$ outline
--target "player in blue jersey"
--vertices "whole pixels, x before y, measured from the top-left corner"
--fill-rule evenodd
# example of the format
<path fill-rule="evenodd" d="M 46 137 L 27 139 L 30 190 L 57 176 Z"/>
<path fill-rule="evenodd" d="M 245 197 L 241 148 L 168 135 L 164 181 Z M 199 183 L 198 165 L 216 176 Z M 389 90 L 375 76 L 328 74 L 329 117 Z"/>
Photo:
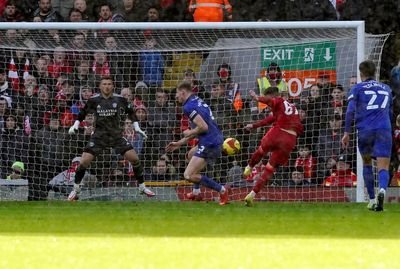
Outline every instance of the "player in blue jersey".
<path fill-rule="evenodd" d="M 211 111 L 208 105 L 201 99 L 192 93 L 192 85 L 188 82 L 184 81 L 178 85 L 176 95 L 176 100 L 183 105 L 183 112 L 190 120 L 191 129 L 184 131 L 184 137 L 178 141 L 172 142 L 167 145 L 166 150 L 167 152 L 171 152 L 186 144 L 188 140 L 197 137 L 199 141 L 194 153 L 189 162 L 184 172 L 184 178 L 189 181 L 212 189 L 216 191 L 220 194 L 220 205 L 224 205 L 228 203 L 228 187 L 220 185 L 211 178 L 201 173 L 207 164 L 213 163 L 217 158 L 221 156 L 221 152 L 223 141 L 222 133 L 215 122 Z"/>
<path fill-rule="evenodd" d="M 371 61 L 364 61 L 359 66 L 361 82 L 352 87 L 348 96 L 348 107 L 346 112 L 345 131 L 342 141 L 342 145 L 346 148 L 349 143 L 349 133 L 351 128 L 351 124 L 354 118 L 356 127 L 358 131 L 358 145 L 363 161 L 363 174 L 364 180 L 370 199 L 368 206 L 369 210 L 383 211 L 383 204 L 385 195 L 389 180 L 389 171 L 388 173 L 392 147 L 392 130 L 391 126 L 392 108 L 392 95 L 390 87 L 388 85 L 378 82 L 374 79 L 376 71 L 375 64 Z M 372 165 L 372 158 L 376 158 L 377 164 L 379 184 L 379 192 L 375 201 L 374 180 Z"/>

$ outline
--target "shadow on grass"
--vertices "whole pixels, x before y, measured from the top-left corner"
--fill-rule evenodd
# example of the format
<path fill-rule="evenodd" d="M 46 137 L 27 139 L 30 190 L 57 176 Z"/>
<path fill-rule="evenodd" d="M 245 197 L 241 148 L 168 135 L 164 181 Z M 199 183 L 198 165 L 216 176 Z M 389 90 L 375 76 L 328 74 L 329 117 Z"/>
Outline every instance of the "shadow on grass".
<path fill-rule="evenodd" d="M 56 234 L 60 235 L 95 236 L 111 236 L 176 237 L 253 237 L 258 238 L 281 237 L 340 238 L 375 239 L 400 239 L 398 224 L 400 217 L 400 204 L 387 204 L 385 212 L 371 212 L 366 209 L 365 204 L 343 203 L 258 203 L 252 208 L 246 208 L 240 203 L 235 203 L 222 207 L 214 203 L 170 202 L 79 202 L 75 203 L 57 202 L 0 202 L 0 210 L 1 224 L 0 235 L 24 234 L 31 235 L 49 235 Z"/>

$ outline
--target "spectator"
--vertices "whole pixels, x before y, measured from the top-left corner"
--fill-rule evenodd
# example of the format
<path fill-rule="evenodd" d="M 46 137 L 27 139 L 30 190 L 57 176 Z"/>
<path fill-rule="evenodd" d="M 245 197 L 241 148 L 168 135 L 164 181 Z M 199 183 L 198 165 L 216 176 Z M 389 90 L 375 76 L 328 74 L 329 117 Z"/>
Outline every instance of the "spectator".
<path fill-rule="evenodd" d="M 145 21 L 148 22 L 160 22 L 160 12 L 158 7 L 156 6 L 150 6 L 147 11 L 147 15 Z"/>
<path fill-rule="evenodd" d="M 260 95 L 263 96 L 265 95 L 265 90 L 270 87 L 273 86 L 278 87 L 279 90 L 282 95 L 287 96 L 288 92 L 287 86 L 285 81 L 283 80 L 282 79 L 282 74 L 280 66 L 276 63 L 275 62 L 271 62 L 266 70 L 261 72 L 261 77 L 257 79 L 257 86 L 259 90 Z M 259 102 L 258 107 L 260 112 L 268 106 Z"/>
<path fill-rule="evenodd" d="M 56 84 L 56 80 L 50 76 L 48 58 L 43 55 L 36 60 L 34 67 L 33 75 L 35 76 L 38 82 L 39 88 L 42 84 L 46 86 L 50 92 L 53 92 L 53 88 Z"/>
<path fill-rule="evenodd" d="M 62 22 L 63 20 L 62 16 L 52 7 L 52 3 L 51 0 L 39 0 L 39 7 L 33 14 L 34 17 L 40 16 L 42 22 Z"/>
<path fill-rule="evenodd" d="M 32 197 L 42 200 L 47 198 L 47 188 L 48 182 L 60 172 L 62 171 L 62 167 L 69 165 L 65 160 L 68 160 L 66 148 L 66 134 L 65 129 L 61 128 L 60 121 L 57 113 L 52 113 L 50 116 L 49 123 L 36 133 L 31 144 L 34 148 L 35 155 L 35 163 L 37 166 L 35 170 L 36 174 L 33 178 L 34 193 Z"/>
<path fill-rule="evenodd" d="M 13 93 L 19 93 L 23 83 L 24 79 L 29 75 L 30 68 L 30 62 L 31 62 L 27 55 L 26 51 L 22 49 L 18 49 L 14 51 L 13 50 L 10 56 L 8 68 L 8 76 L 11 83 L 13 89 Z"/>
<path fill-rule="evenodd" d="M 113 35 L 107 35 L 104 40 L 107 56 L 108 59 L 112 68 L 111 72 L 115 77 L 116 84 L 117 88 L 121 88 L 126 85 L 131 81 L 136 81 L 137 77 L 138 70 L 137 61 L 137 56 L 135 60 L 134 57 L 135 53 L 126 52 L 122 52 L 119 43 Z"/>
<path fill-rule="evenodd" d="M 321 163 L 325 163 L 330 158 L 336 159 L 340 152 L 341 148 L 341 139 L 344 133 L 343 121 L 339 114 L 332 114 L 329 119 L 328 124 L 328 128 L 320 130 L 320 134 L 318 138 L 318 156 Z M 352 145 L 348 146 L 351 150 Z"/>
<path fill-rule="evenodd" d="M 232 106 L 230 100 L 226 96 L 224 85 L 218 80 L 212 84 L 211 89 L 211 95 L 209 104 L 214 117 L 216 122 L 220 128 L 222 132 L 224 137 L 236 137 L 236 112 Z"/>
<path fill-rule="evenodd" d="M 50 112 L 52 109 L 52 101 L 50 97 L 50 92 L 47 86 L 42 84 L 39 88 L 37 98 L 30 99 L 32 100 L 32 104 L 27 107 L 31 107 L 31 109 L 27 109 L 27 112 L 32 114 L 29 115 L 31 120 L 31 128 L 36 131 L 42 129 L 44 126 L 44 122 L 45 114 Z"/>
<path fill-rule="evenodd" d="M 220 84 L 225 88 L 225 92 L 228 99 L 232 104 L 235 110 L 239 113 L 243 108 L 243 102 L 240 90 L 240 87 L 238 83 L 233 82 L 231 75 L 232 75 L 232 71 L 230 65 L 229 65 L 225 63 L 219 65 L 217 69 L 217 75 L 219 79 Z"/>
<path fill-rule="evenodd" d="M 305 172 L 303 168 L 304 167 L 298 166 L 293 169 L 290 180 L 288 182 L 288 186 L 291 187 L 300 187 L 309 186 L 311 183 L 311 179 L 309 178 L 304 178 Z"/>
<path fill-rule="evenodd" d="M 99 16 L 100 17 L 98 21 L 99 22 L 124 22 L 124 19 L 122 15 L 117 13 L 118 14 L 113 14 L 113 12 L 112 5 L 108 3 L 103 3 L 100 5 Z M 100 32 L 105 33 L 103 32 L 108 32 L 108 30 L 103 30 Z"/>
<path fill-rule="evenodd" d="M 122 88 L 121 92 L 121 96 L 123 96 L 128 102 L 128 103 L 133 105 L 134 107 L 135 105 L 133 94 L 130 88 L 128 87 L 124 87 L 126 88 Z"/>
<path fill-rule="evenodd" d="M 168 101 L 168 94 L 161 89 L 157 89 L 155 95 L 155 102 L 154 106 L 150 106 L 148 112 L 148 122 L 152 129 L 152 142 L 155 146 L 152 154 L 162 154 L 161 150 L 163 150 L 169 142 L 173 140 L 172 133 L 175 122 L 175 117 L 174 108 L 169 106 Z"/>
<path fill-rule="evenodd" d="M 162 87 L 164 68 L 164 59 L 161 52 L 156 51 L 157 42 L 156 39 L 150 36 L 145 40 L 144 49 L 140 52 L 139 57 L 141 73 L 143 77 L 143 82 L 145 82 L 150 88 L 155 87 Z"/>
<path fill-rule="evenodd" d="M 69 62 L 67 58 L 66 51 L 64 47 L 56 47 L 54 50 L 52 64 L 48 66 L 48 71 L 50 76 L 54 78 L 58 78 L 59 77 L 61 73 L 71 74 L 73 72 L 73 68 Z"/>
<path fill-rule="evenodd" d="M 5 115 L 7 114 L 8 110 L 7 102 L 5 98 L 0 96 L 0 134 L 2 129 L 3 130 L 5 126 Z"/>
<path fill-rule="evenodd" d="M 148 106 L 150 101 L 150 94 L 148 86 L 145 82 L 141 81 L 138 81 L 136 84 L 134 94 L 134 98 L 135 106 L 144 105 L 144 106 Z"/>
<path fill-rule="evenodd" d="M 226 20 L 232 21 L 232 7 L 228 0 L 191 0 L 189 6 L 189 12 L 193 14 L 194 22 L 222 22 Z M 224 19 L 224 10 L 227 14 L 226 19 Z"/>
<path fill-rule="evenodd" d="M 66 187 L 69 186 L 73 186 L 74 182 L 76 169 L 78 166 L 80 162 L 81 157 L 75 157 L 74 159 L 73 157 L 70 167 L 66 170 L 65 170 L 58 174 L 50 180 L 48 184 L 50 189 L 56 192 L 61 192 L 67 195 L 67 191 Z M 85 186 L 93 187 L 96 183 L 97 179 L 96 180 L 96 176 L 90 174 L 89 171 L 86 171 L 84 176 L 82 182 Z"/>
<path fill-rule="evenodd" d="M 22 19 L 24 19 L 22 15 L 19 11 L 16 4 L 16 1 L 12 0 L 8 0 L 5 6 L 5 8 L 4 13 L 0 13 L 4 15 L 0 16 L 0 22 L 19 22 L 24 20 Z"/>
<path fill-rule="evenodd" d="M 70 9 L 68 17 L 70 22 L 82 22 L 83 20 L 83 16 L 82 12 L 79 9 L 73 8 L 71 9 Z"/>
<path fill-rule="evenodd" d="M 78 10 L 81 12 L 82 16 L 82 20 L 85 22 L 94 22 L 95 20 L 93 14 L 93 12 L 88 9 L 87 4 L 88 3 L 84 0 L 75 0 L 74 3 L 73 8 Z"/>
<path fill-rule="evenodd" d="M 316 174 L 316 170 L 317 162 L 316 158 L 312 155 L 311 150 L 311 145 L 304 141 L 299 141 L 298 146 L 298 156 L 295 162 L 295 168 L 300 167 L 303 169 L 304 173 L 304 178 L 309 181 L 311 182 L 311 179 L 315 178 Z"/>
<path fill-rule="evenodd" d="M 73 6 L 74 0 L 52 0 L 52 5 L 55 10 L 59 12 L 62 18 L 64 18 L 65 21 L 70 21 L 68 20 L 70 12 L 70 11 Z"/>
<path fill-rule="evenodd" d="M 95 79 L 96 81 L 100 81 L 101 77 L 111 75 L 111 66 L 107 58 L 106 52 L 104 51 L 95 51 L 93 56 L 94 60 L 91 68 L 92 74 L 96 77 Z"/>
<path fill-rule="evenodd" d="M 71 65 L 75 66 L 77 65 L 77 61 L 82 60 L 87 60 L 89 57 L 89 53 L 87 50 L 87 45 L 86 38 L 85 34 L 79 31 L 72 36 L 71 37 L 71 41 L 69 47 L 68 59 L 71 61 Z"/>
<path fill-rule="evenodd" d="M 300 96 L 300 101 L 301 107 L 307 114 L 307 118 L 312 121 L 311 126 L 313 140 L 312 143 L 316 145 L 320 131 L 323 127 L 326 121 L 325 116 L 326 118 L 326 110 L 322 109 L 323 101 L 321 96 L 322 88 L 320 84 L 315 84 L 310 87 L 303 92 L 301 98 Z"/>
<path fill-rule="evenodd" d="M 95 78 L 94 77 L 90 72 L 90 64 L 88 60 L 84 59 L 80 60 L 76 62 L 74 75 L 73 82 L 76 88 L 80 88 L 80 87 L 88 85 L 93 88 L 94 86 L 94 82 Z"/>
<path fill-rule="evenodd" d="M 344 99 L 344 90 L 342 85 L 338 84 L 332 87 L 330 97 L 331 95 L 331 100 L 329 104 L 329 109 L 334 111 L 328 112 L 329 114 L 334 113 L 335 113 L 343 117 L 347 109 L 346 101 Z"/>
<path fill-rule="evenodd" d="M 24 163 L 19 161 L 16 161 L 12 164 L 11 169 L 11 175 L 10 173 L 7 177 L 7 179 L 13 180 L 11 179 L 24 179 L 25 177 L 24 173 L 25 171 L 25 167 Z"/>
<path fill-rule="evenodd" d="M 11 168 L 12 164 L 16 161 L 20 161 L 25 163 L 29 162 L 28 161 L 29 137 L 24 134 L 23 130 L 18 128 L 17 118 L 14 114 L 10 114 L 5 117 L 4 128 L 1 134 L 1 165 L 3 169 L 1 169 L 5 174 L 1 175 L 1 178 L 5 178 L 6 175 L 10 175 L 12 173 Z"/>
<path fill-rule="evenodd" d="M 327 187 L 353 187 L 357 185 L 357 178 L 356 174 L 353 173 L 351 167 L 351 161 L 347 159 L 347 155 L 340 155 L 337 162 L 336 166 L 336 170 L 332 173 L 332 175 L 325 179 L 323 185 Z"/>
<path fill-rule="evenodd" d="M 10 95 L 12 94 L 12 89 L 7 80 L 6 70 L 5 69 L 0 67 L 0 97 L 6 100 L 7 104 L 7 106 L 10 110 L 12 107 L 12 101 L 13 101 Z"/>
<path fill-rule="evenodd" d="M 121 15 L 123 18 L 125 22 L 141 22 L 145 20 L 144 16 L 146 13 L 146 6 L 144 1 L 128 0 L 122 0 L 123 4 L 122 7 L 120 7 L 116 13 Z"/>
<path fill-rule="evenodd" d="M 157 160 L 155 165 L 152 168 L 151 174 L 147 176 L 149 178 L 146 180 L 157 181 L 168 181 L 172 180 L 172 175 L 168 168 L 167 161 L 163 159 L 158 159 L 160 160 Z"/>

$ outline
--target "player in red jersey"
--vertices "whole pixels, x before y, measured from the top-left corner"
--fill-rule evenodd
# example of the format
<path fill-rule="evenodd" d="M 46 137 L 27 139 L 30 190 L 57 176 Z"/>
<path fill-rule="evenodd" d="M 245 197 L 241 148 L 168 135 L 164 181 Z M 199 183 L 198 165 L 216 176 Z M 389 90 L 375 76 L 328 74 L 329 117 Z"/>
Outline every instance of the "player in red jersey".
<path fill-rule="evenodd" d="M 266 104 L 270 107 L 272 114 L 264 119 L 254 123 L 248 124 L 245 128 L 249 130 L 268 125 L 273 123 L 272 127 L 265 135 L 262 139 L 259 147 L 253 154 L 244 171 L 244 176 L 248 176 L 251 172 L 253 167 L 269 152 L 271 152 L 269 160 L 262 173 L 260 178 L 256 182 L 251 192 L 246 196 L 245 200 L 246 206 L 252 206 L 255 196 L 272 176 L 278 166 L 286 164 L 292 151 L 295 147 L 297 138 L 303 131 L 303 126 L 300 121 L 299 114 L 294 104 L 291 103 L 279 96 L 279 89 L 276 87 L 268 87 L 265 92 L 265 96 L 257 96 L 254 91 L 250 91 L 250 96 L 256 101 Z"/>

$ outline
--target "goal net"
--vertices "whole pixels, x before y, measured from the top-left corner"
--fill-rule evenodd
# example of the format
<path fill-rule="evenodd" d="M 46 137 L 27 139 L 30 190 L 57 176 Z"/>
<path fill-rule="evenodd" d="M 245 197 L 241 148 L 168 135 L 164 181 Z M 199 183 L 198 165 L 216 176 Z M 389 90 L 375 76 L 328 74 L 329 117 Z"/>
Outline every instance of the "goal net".
<path fill-rule="evenodd" d="M 233 156 L 224 155 L 205 172 L 220 182 L 232 185 L 231 200 L 241 200 L 251 189 L 269 156 L 253 169 L 253 173 L 246 178 L 241 174 L 250 156 L 269 127 L 247 132 L 244 128 L 247 124 L 266 117 L 269 113 L 268 108 L 251 101 L 248 94 L 251 89 L 262 95 L 266 87 L 276 83 L 282 94 L 296 104 L 305 128 L 286 166 L 281 167 L 258 196 L 259 200 L 286 201 L 356 201 L 357 165 L 355 139 L 347 152 L 341 149 L 340 142 L 343 132 L 347 91 L 357 80 L 357 66 L 361 59 L 372 59 L 379 67 L 382 48 L 387 36 L 364 36 L 352 22 L 316 23 L 297 22 L 293 23 L 244 23 L 198 24 L 184 23 L 156 24 L 110 23 L 2 24 L 0 35 L 0 91 L 1 163 L 0 200 L 64 199 L 71 190 L 79 158 L 95 127 L 93 115 L 88 115 L 80 126 L 78 135 L 68 135 L 68 131 L 88 98 L 99 92 L 98 85 L 101 77 L 111 75 L 115 82 L 115 92 L 125 97 L 133 105 L 141 127 L 148 134 L 148 140 L 135 132 L 129 119 L 120 119 L 124 137 L 132 144 L 143 164 L 146 184 L 156 192 L 156 200 L 186 200 L 185 194 L 191 190 L 192 185 L 182 179 L 187 160 L 186 152 L 196 145 L 195 139 L 180 150 L 168 155 L 164 149 L 169 142 L 178 140 L 189 126 L 187 118 L 183 116 L 181 106 L 175 102 L 175 87 L 183 80 L 191 80 L 194 92 L 208 103 L 225 138 L 231 137 L 241 141 L 241 151 Z M 148 200 L 138 193 L 136 179 L 131 165 L 111 148 L 103 151 L 92 163 L 83 181 L 81 200 Z M 202 189 L 204 200 L 218 199 L 216 193 Z"/>

